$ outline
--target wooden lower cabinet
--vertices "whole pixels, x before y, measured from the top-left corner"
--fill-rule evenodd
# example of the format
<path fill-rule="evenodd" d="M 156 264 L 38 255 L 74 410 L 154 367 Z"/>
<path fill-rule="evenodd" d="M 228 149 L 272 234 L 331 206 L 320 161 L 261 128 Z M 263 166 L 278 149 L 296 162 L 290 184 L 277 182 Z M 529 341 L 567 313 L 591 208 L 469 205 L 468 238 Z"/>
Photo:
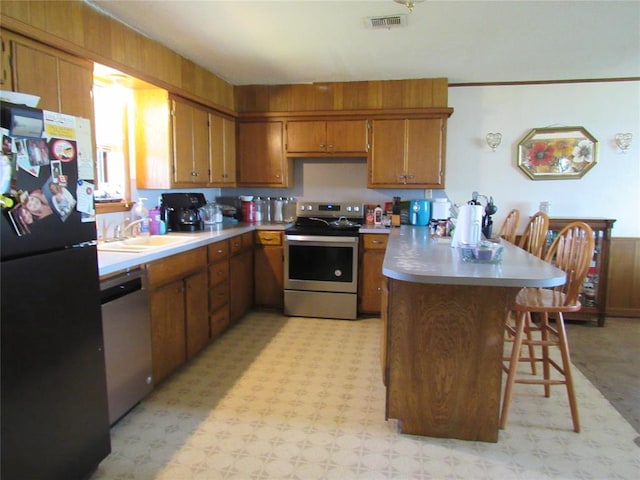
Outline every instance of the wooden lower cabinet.
<path fill-rule="evenodd" d="M 186 314 L 185 318 L 186 326 L 186 346 L 187 360 L 199 353 L 208 343 L 210 338 L 210 333 L 208 303 L 207 293 L 208 287 L 208 274 L 207 270 L 201 270 L 195 274 L 185 278 L 185 303 Z"/>
<path fill-rule="evenodd" d="M 209 277 L 209 320 L 211 335 L 212 339 L 220 336 L 229 325 L 229 240 L 225 240 L 208 245 Z"/>
<path fill-rule="evenodd" d="M 229 263 L 229 293 L 230 323 L 232 324 L 238 321 L 253 305 L 254 266 L 253 255 L 253 232 L 249 232 L 242 235 L 235 237 L 230 240 L 230 245 L 231 255 Z"/>
<path fill-rule="evenodd" d="M 361 254 L 360 258 L 358 299 L 359 301 L 358 309 L 359 313 L 372 314 L 380 314 L 381 310 L 381 293 L 383 278 L 382 267 L 388 239 L 388 235 L 386 234 L 362 234 L 360 238 L 361 244 Z"/>
<path fill-rule="evenodd" d="M 185 309 L 184 289 L 182 280 L 178 280 L 150 291 L 151 315 L 153 374 L 154 384 L 157 385 L 170 375 L 186 361 L 186 342 Z"/>
<path fill-rule="evenodd" d="M 207 284 L 207 251 L 204 246 L 190 251 L 158 260 L 147 265 L 150 300 L 152 340 L 152 355 L 154 384 L 159 384 L 184 363 L 202 349 L 210 339 L 209 326 Z"/>
<path fill-rule="evenodd" d="M 255 286 L 254 299 L 255 306 L 274 308 L 283 308 L 284 302 L 283 298 L 284 286 L 284 260 L 283 233 L 280 231 L 263 231 L 255 231 L 254 270 L 254 282 Z"/>

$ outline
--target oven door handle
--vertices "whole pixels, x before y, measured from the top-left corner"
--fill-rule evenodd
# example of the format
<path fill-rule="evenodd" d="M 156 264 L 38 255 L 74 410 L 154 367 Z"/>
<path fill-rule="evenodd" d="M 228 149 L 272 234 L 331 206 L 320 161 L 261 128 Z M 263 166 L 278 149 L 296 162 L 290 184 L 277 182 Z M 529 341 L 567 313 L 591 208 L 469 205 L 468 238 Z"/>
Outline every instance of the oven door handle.
<path fill-rule="evenodd" d="M 289 243 L 298 243 L 302 244 L 326 246 L 330 244 L 333 245 L 338 245 L 351 246 L 358 243 L 359 239 L 357 236 L 352 237 L 350 236 L 345 237 L 343 236 L 332 236 L 310 235 L 285 235 L 285 240 Z"/>

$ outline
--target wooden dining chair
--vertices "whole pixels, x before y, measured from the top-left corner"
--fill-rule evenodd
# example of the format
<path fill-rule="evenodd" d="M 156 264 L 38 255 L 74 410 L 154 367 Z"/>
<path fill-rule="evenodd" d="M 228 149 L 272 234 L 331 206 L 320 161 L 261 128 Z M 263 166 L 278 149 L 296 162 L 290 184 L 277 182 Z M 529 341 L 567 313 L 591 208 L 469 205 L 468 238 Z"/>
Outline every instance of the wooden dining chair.
<path fill-rule="evenodd" d="M 530 253 L 542 259 L 549 223 L 549 218 L 546 213 L 539 211 L 532 216 L 521 237 L 518 246 L 526 250 Z"/>
<path fill-rule="evenodd" d="M 504 358 L 508 363 L 503 365 L 507 375 L 503 399 L 500 422 L 500 428 L 504 429 L 506 425 L 514 384 L 519 383 L 544 385 L 544 395 L 549 398 L 551 385 L 566 385 L 574 431 L 579 433 L 580 427 L 578 411 L 573 384 L 569 349 L 563 317 L 563 313 L 579 311 L 581 307 L 579 300 L 582 284 L 587 274 L 594 253 L 594 235 L 590 227 L 582 222 L 572 222 L 562 229 L 550 247 L 545 260 L 566 272 L 566 280 L 564 284 L 553 289 L 533 288 L 526 287 L 520 290 L 511 309 L 515 317 L 515 327 L 507 323 L 507 328 L 513 336 L 513 343 L 510 355 Z M 542 378 L 536 376 L 518 377 L 518 362 L 542 362 Z M 521 356 L 523 346 L 541 347 L 541 356 L 525 358 Z M 549 354 L 549 347 L 559 347 L 561 360 L 559 364 Z M 531 321 L 531 313 L 539 313 L 539 325 Z M 553 314 L 555 321 L 555 328 L 549 324 L 549 314 Z M 531 333 L 540 331 L 539 339 L 533 339 Z M 558 372 L 551 376 L 551 366 Z"/>
<path fill-rule="evenodd" d="M 520 219 L 520 211 L 517 209 L 512 209 L 508 214 L 502 225 L 498 235 L 501 238 L 503 238 L 509 242 L 515 244 L 516 237 Z"/>

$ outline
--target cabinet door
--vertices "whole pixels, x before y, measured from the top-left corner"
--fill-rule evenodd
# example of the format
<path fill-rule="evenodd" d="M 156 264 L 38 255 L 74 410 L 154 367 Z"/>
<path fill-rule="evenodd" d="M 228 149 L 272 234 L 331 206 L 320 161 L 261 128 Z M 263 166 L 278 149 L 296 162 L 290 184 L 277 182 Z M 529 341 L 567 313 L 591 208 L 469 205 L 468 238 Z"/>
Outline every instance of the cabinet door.
<path fill-rule="evenodd" d="M 235 123 L 231 120 L 225 118 L 219 115 L 209 114 L 209 134 L 210 142 L 209 146 L 210 150 L 209 156 L 210 160 L 210 182 L 211 186 L 229 186 L 235 183 L 236 179 L 235 168 Z"/>
<path fill-rule="evenodd" d="M 327 151 L 326 136 L 326 121 L 293 121 L 287 123 L 287 137 L 286 146 L 287 152 L 292 153 L 321 152 Z"/>
<path fill-rule="evenodd" d="M 227 119 L 223 119 L 224 155 L 224 161 L 223 178 L 225 183 L 229 185 L 234 185 L 236 182 L 236 126 L 235 121 Z"/>
<path fill-rule="evenodd" d="M 282 246 L 259 245 L 255 247 L 254 257 L 255 293 L 254 297 L 256 305 L 279 308 L 283 307 L 284 279 L 284 251 Z"/>
<path fill-rule="evenodd" d="M 406 183 L 404 159 L 405 153 L 405 127 L 404 120 L 400 119 L 386 119 L 372 121 L 372 145 L 368 167 L 369 173 L 369 186 L 384 185 L 396 185 Z"/>
<path fill-rule="evenodd" d="M 246 249 L 231 257 L 230 262 L 229 286 L 230 290 L 230 323 L 236 322 L 251 308 L 253 300 L 253 249 Z"/>
<path fill-rule="evenodd" d="M 406 124 L 406 165 L 407 183 L 425 185 L 442 188 L 444 187 L 444 165 L 443 161 L 444 155 L 444 120 L 440 118 L 427 118 L 425 119 L 407 119 Z"/>
<path fill-rule="evenodd" d="M 278 121 L 271 122 L 254 122 L 240 123 L 238 127 L 238 141 L 237 162 L 238 185 L 253 186 L 288 187 L 288 177 L 287 164 L 285 160 L 283 146 L 283 123 Z"/>
<path fill-rule="evenodd" d="M 345 120 L 341 121 L 326 121 L 326 151 L 332 153 L 361 153 L 365 154 L 368 150 L 368 126 L 366 120 Z"/>
<path fill-rule="evenodd" d="M 193 170 L 196 174 L 193 178 L 193 183 L 204 185 L 210 183 L 209 156 L 209 116 L 208 111 L 202 108 L 192 107 L 192 114 L 193 142 Z"/>
<path fill-rule="evenodd" d="M 208 284 L 207 271 L 203 270 L 185 279 L 186 325 L 186 346 L 187 358 L 191 358 L 196 354 L 209 342 L 210 335 L 208 301 Z"/>
<path fill-rule="evenodd" d="M 187 186 L 204 185 L 208 184 L 209 143 L 208 113 L 204 110 L 196 107 L 185 101 L 176 98 L 172 100 L 173 111 L 173 128 L 174 180 L 175 184 L 186 184 Z"/>
<path fill-rule="evenodd" d="M 93 121 L 94 116 L 92 99 L 93 77 L 92 65 L 88 62 L 80 61 L 71 61 L 60 58 L 58 63 L 59 85 L 60 111 L 67 114 L 89 119 Z"/>
<path fill-rule="evenodd" d="M 158 384 L 172 373 L 186 361 L 186 339 L 184 290 L 183 281 L 180 280 L 150 291 L 153 372 L 154 384 Z"/>
<path fill-rule="evenodd" d="M 26 44 L 12 39 L 14 87 L 16 91 L 40 96 L 38 108 L 54 111 L 59 111 L 57 57 L 51 53 L 35 47 L 31 44 Z"/>
<path fill-rule="evenodd" d="M 191 112 L 191 107 L 184 102 L 174 99 L 172 103 L 173 148 L 174 183 L 189 183 L 193 182 L 193 134 Z"/>
<path fill-rule="evenodd" d="M 380 313 L 381 305 L 381 287 L 383 279 L 382 271 L 382 267 L 385 251 L 383 250 L 365 250 L 362 255 L 362 263 L 360 271 L 361 278 L 360 299 L 360 312 L 365 313 L 376 314 Z"/>
<path fill-rule="evenodd" d="M 3 37 L 10 41 L 12 54 L 12 73 L 14 90 L 40 96 L 38 108 L 60 112 L 85 118 L 93 119 L 93 107 L 91 94 L 93 82 L 93 67 L 91 62 L 77 57 L 72 56 L 16 35 L 3 31 Z"/>

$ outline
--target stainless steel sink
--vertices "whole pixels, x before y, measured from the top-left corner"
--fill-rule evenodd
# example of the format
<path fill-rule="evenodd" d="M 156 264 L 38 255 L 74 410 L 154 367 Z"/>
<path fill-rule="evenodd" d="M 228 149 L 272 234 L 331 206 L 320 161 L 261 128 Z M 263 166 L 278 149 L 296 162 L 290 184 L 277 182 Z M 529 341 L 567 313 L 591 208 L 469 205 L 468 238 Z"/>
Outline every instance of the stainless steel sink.
<path fill-rule="evenodd" d="M 115 241 L 98 243 L 98 250 L 103 251 L 121 252 L 138 253 L 151 251 L 186 242 L 194 238 L 192 236 L 178 235 L 156 235 L 145 237 L 138 237 Z"/>

